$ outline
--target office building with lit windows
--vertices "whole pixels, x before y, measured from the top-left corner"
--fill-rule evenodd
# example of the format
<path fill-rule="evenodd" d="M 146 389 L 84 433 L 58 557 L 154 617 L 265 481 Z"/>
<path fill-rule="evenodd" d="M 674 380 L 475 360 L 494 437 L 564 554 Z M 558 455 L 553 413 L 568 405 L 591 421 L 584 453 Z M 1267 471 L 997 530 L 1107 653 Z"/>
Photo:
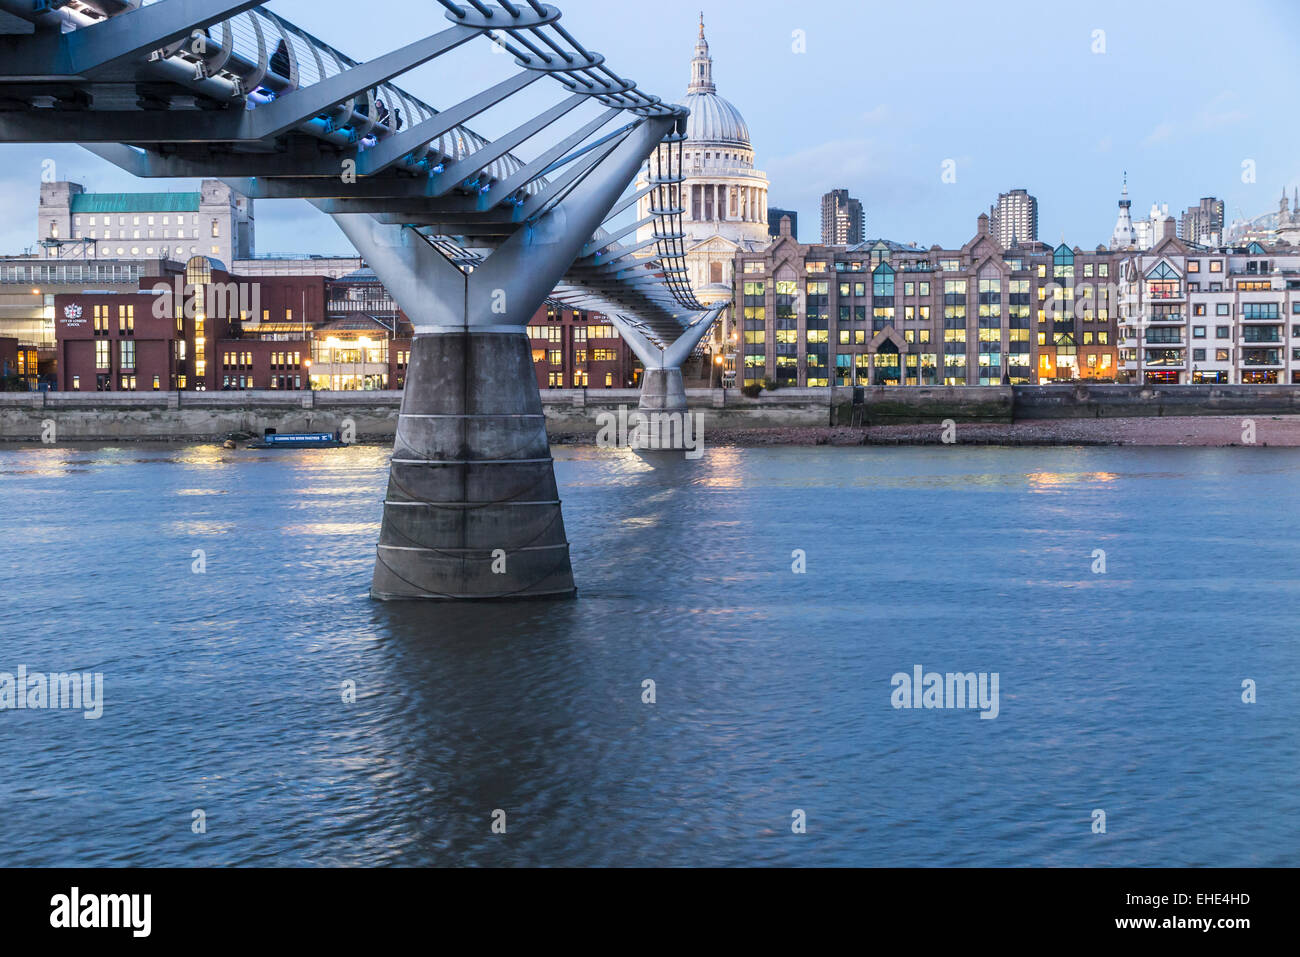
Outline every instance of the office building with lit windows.
<path fill-rule="evenodd" d="M 60 295 L 80 293 L 88 289 L 114 293 L 133 293 L 139 291 L 141 276 L 172 276 L 183 268 L 182 264 L 159 260 L 120 261 L 111 259 L 88 261 L 53 261 L 29 255 L 0 258 L 0 337 L 13 337 L 23 347 L 37 352 L 39 382 L 51 386 L 57 381 L 57 353 L 55 311 L 55 298 Z"/>
<path fill-rule="evenodd" d="M 865 239 L 865 211 L 861 202 L 850 196 L 847 189 L 834 189 L 824 194 L 821 199 L 821 229 L 823 245 L 857 245 Z"/>
<path fill-rule="evenodd" d="M 239 389 L 309 389 L 312 317 L 324 314 L 324 277 L 264 277 L 250 282 L 228 273 L 207 257 L 194 257 L 181 274 L 141 277 L 136 293 L 89 291 L 54 296 L 59 388 L 64 391 L 209 391 Z"/>
<path fill-rule="evenodd" d="M 786 231 L 764 252 L 738 254 L 734 310 L 740 322 L 737 377 L 743 384 L 766 383 L 782 386 L 1025 384 L 1078 379 L 1113 381 L 1116 370 L 1116 321 L 1108 289 L 1116 256 L 1103 249 L 1092 251 L 1034 243 L 1005 248 L 990 234 L 988 216 L 980 215 L 974 237 L 960 248 L 920 247 L 879 239 L 848 247 L 800 244 Z"/>
<path fill-rule="evenodd" d="M 0 390 L 10 388 L 32 390 L 36 388 L 38 377 L 38 365 L 37 350 L 33 347 L 20 344 L 18 339 L 10 337 L 0 337 Z"/>
<path fill-rule="evenodd" d="M 999 194 L 997 202 L 990 207 L 989 224 L 992 235 L 1006 248 L 1038 242 L 1038 200 L 1024 189 L 1014 189 L 1006 193 Z"/>
<path fill-rule="evenodd" d="M 639 382 L 641 367 L 612 324 L 601 314 L 546 304 L 538 310 L 527 327 L 539 389 L 618 389 L 635 387 Z"/>

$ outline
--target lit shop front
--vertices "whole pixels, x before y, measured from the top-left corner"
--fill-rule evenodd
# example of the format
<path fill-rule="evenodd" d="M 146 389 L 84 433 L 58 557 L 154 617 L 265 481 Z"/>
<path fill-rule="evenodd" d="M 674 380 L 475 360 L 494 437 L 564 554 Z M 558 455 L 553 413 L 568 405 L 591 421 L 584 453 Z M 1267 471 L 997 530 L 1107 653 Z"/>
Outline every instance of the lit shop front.
<path fill-rule="evenodd" d="M 389 339 L 363 335 L 352 335 L 342 332 L 322 338 L 314 338 L 312 347 L 311 386 L 314 390 L 333 391 L 366 391 L 389 389 Z"/>

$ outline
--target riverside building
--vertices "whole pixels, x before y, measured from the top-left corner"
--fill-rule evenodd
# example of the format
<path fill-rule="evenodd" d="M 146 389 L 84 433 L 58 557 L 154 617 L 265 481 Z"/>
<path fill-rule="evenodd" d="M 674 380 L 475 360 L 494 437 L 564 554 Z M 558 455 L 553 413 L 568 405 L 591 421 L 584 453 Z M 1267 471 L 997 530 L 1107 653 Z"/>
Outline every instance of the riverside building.
<path fill-rule="evenodd" d="M 36 352 L 39 381 L 51 385 L 57 380 L 57 355 L 55 301 L 59 295 L 80 293 L 89 290 L 111 293 L 131 293 L 139 291 L 141 276 L 151 275 L 170 278 L 183 268 L 182 264 L 157 259 L 128 261 L 105 259 L 89 261 L 68 260 L 50 261 L 39 256 L 0 257 L 0 337 L 14 338 L 24 350 Z"/>
<path fill-rule="evenodd" d="M 641 368 L 613 325 L 599 313 L 564 308 L 556 305 L 543 305 L 527 327 L 539 389 L 599 389 L 630 388 L 638 385 Z"/>
<path fill-rule="evenodd" d="M 60 390 L 69 391 L 206 391 L 259 388 L 308 389 L 311 366 L 311 317 L 324 314 L 324 277 L 265 277 L 251 282 L 225 272 L 217 262 L 202 256 L 191 259 L 180 275 L 142 276 L 136 292 L 86 291 L 55 296 L 54 308 Z"/>
<path fill-rule="evenodd" d="M 1162 237 L 1151 249 L 1122 256 L 1117 266 L 1120 322 L 1119 358 L 1123 380 L 1151 384 L 1225 383 L 1230 384 L 1300 384 L 1300 248 L 1286 244 L 1265 245 L 1258 242 L 1237 246 L 1207 247 L 1176 238 L 1174 220 L 1168 217 L 1162 226 Z"/>
<path fill-rule="evenodd" d="M 402 389 L 409 362 L 413 329 L 371 270 L 363 268 L 334 279 L 318 275 L 234 275 L 206 257 L 195 257 L 179 272 L 138 276 L 135 290 L 84 290 L 52 296 L 60 389 L 67 391 L 158 391 L 303 390 L 360 391 Z M 599 314 L 542 307 L 527 330 L 533 339 L 539 386 L 546 388 L 624 388 L 636 383 L 629 351 L 612 326 Z"/>
<path fill-rule="evenodd" d="M 1081 379 L 1112 381 L 1116 373 L 1116 320 L 1107 291 L 1116 257 L 1102 247 L 1093 251 L 1034 243 L 1003 247 L 990 232 L 989 217 L 981 214 L 975 235 L 959 249 L 925 248 L 879 239 L 848 247 L 800 244 L 789 234 L 788 221 L 768 250 L 738 253 L 734 310 L 739 326 L 739 378 L 743 384 L 812 387 L 855 385 L 975 385 L 1022 384 Z"/>

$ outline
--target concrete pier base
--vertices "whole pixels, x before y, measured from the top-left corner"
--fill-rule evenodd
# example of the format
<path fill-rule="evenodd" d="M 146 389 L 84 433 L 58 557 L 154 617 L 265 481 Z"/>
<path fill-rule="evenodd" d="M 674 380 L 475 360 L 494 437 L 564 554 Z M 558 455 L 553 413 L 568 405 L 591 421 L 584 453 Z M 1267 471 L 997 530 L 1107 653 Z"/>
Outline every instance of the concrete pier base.
<path fill-rule="evenodd" d="M 648 368 L 644 371 L 638 407 L 642 411 L 686 411 L 687 401 L 682 372 L 679 366 L 672 368 Z"/>
<path fill-rule="evenodd" d="M 422 334 L 414 339 L 397 428 L 371 593 L 378 600 L 417 599 L 455 600 L 571 597 L 576 594 L 561 509 L 528 340 L 522 331 Z"/>

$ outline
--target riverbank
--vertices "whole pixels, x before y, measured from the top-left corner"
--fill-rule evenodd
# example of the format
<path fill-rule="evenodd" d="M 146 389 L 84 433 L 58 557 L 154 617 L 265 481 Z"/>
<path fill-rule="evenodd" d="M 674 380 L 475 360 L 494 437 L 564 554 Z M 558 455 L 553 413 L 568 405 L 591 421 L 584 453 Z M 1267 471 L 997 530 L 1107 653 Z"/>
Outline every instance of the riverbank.
<path fill-rule="evenodd" d="M 1077 384 L 1041 386 L 948 386 L 782 389 L 747 398 L 734 389 L 687 389 L 691 414 L 702 416 L 708 442 L 755 446 L 784 445 L 934 444 L 943 442 L 945 427 L 956 442 L 1019 445 L 1300 445 L 1300 385 L 1218 386 L 1130 386 Z M 0 393 L 0 442 L 220 442 L 234 434 L 261 436 L 268 428 L 281 432 L 341 432 L 361 443 L 391 444 L 397 429 L 401 392 L 231 392 L 84 392 Z M 638 407 L 637 390 L 546 390 L 540 392 L 547 430 L 553 442 L 588 444 L 610 420 L 621 421 Z M 1254 442 L 1245 435 L 1247 418 L 1257 423 Z"/>
<path fill-rule="evenodd" d="M 1023 446 L 1163 446 L 1218 447 L 1247 446 L 1300 447 L 1300 416 L 1264 416 L 1251 419 L 1240 416 L 1181 416 L 1062 420 L 1029 420 L 1007 423 L 955 423 L 949 431 L 952 441 L 946 444 L 944 426 L 937 424 L 886 425 L 881 426 L 772 429 L 727 429 L 705 430 L 706 445 L 733 445 L 743 447 L 790 446 L 930 445 L 947 444 Z"/>

